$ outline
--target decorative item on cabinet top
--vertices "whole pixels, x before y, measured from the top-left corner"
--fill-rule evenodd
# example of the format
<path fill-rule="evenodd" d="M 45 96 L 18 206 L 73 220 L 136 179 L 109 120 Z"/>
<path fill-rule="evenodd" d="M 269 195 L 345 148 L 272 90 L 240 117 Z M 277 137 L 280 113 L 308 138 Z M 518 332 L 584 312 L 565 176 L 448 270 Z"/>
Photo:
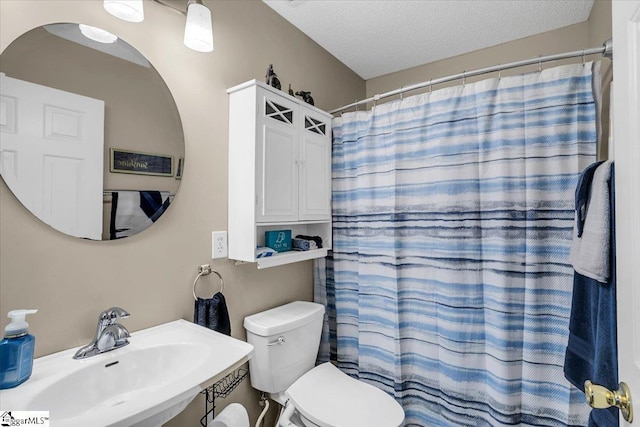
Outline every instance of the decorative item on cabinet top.
<path fill-rule="evenodd" d="M 267 85 L 271 86 L 279 90 L 281 89 L 281 84 L 273 68 L 273 64 L 269 64 L 269 65 L 266 72 L 266 81 Z"/>
<path fill-rule="evenodd" d="M 326 256 L 332 244 L 331 205 L 331 115 L 296 98 L 258 81 L 254 80 L 228 89 L 229 97 L 229 199 L 228 207 L 229 259 L 244 262 L 256 263 L 258 269 Z M 265 237 L 266 232 L 276 230 L 291 230 L 291 236 L 304 235 L 321 237 L 323 246 L 305 251 L 291 251 L 274 253 L 269 256 L 258 256 L 256 248 L 268 246 Z"/>
<path fill-rule="evenodd" d="M 311 92 L 305 91 L 298 91 L 294 93 L 296 94 L 294 95 L 299 96 L 303 99 L 303 101 L 307 103 L 307 104 L 314 105 L 314 100 L 311 96 Z"/>

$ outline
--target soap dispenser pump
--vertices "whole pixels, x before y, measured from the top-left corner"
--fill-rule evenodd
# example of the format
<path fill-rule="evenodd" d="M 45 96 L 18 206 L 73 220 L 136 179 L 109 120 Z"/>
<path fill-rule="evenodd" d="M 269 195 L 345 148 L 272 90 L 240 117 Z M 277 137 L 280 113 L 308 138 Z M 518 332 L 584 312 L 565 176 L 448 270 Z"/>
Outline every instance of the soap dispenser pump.
<path fill-rule="evenodd" d="M 23 383 L 31 376 L 32 370 L 35 339 L 32 335 L 28 334 L 28 324 L 25 320 L 25 315 L 36 313 L 38 310 L 13 310 L 8 313 L 8 317 L 12 319 L 11 323 L 6 326 L 5 331 L 5 337 L 0 343 L 0 389 L 5 389 L 15 387 Z"/>

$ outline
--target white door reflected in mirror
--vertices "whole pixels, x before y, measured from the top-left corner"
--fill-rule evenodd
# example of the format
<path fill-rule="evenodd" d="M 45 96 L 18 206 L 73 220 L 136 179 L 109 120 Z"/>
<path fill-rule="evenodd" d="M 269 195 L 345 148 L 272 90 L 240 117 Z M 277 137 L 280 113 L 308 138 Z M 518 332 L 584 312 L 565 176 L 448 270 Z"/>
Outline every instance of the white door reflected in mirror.
<path fill-rule="evenodd" d="M 8 185 L 29 211 L 54 228 L 72 236 L 100 241 L 102 233 L 102 208 L 104 133 L 104 101 L 94 99 L 16 79 L 0 74 L 0 81 L 2 120 L 2 137 L 0 141 L 0 172 Z"/>

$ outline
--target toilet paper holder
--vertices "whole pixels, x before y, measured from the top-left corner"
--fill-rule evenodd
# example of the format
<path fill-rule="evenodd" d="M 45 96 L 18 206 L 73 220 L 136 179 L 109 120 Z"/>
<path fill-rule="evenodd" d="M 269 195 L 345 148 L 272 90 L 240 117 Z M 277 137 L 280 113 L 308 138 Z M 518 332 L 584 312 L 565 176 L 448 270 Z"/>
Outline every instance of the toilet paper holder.
<path fill-rule="evenodd" d="M 199 392 L 205 396 L 205 414 L 200 420 L 201 426 L 206 427 L 207 425 L 209 415 L 215 416 L 215 398 L 225 398 L 241 383 L 245 380 L 248 374 L 248 370 L 243 368 L 238 368 L 227 375 L 215 383 L 211 386 Z"/>

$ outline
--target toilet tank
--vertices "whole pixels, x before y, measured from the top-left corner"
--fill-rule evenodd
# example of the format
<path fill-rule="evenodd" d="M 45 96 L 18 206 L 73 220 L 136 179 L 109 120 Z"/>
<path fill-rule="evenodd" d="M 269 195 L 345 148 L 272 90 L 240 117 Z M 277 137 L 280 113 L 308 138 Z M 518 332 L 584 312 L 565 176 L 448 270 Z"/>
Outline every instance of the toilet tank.
<path fill-rule="evenodd" d="M 254 354 L 249 363 L 251 383 L 254 388 L 264 392 L 273 393 L 283 392 L 294 382 L 305 373 L 315 366 L 321 335 L 324 311 L 324 307 L 319 304 L 301 301 L 297 301 L 249 316 L 244 319 L 244 326 L 247 332 L 247 341 L 254 346 Z"/>

